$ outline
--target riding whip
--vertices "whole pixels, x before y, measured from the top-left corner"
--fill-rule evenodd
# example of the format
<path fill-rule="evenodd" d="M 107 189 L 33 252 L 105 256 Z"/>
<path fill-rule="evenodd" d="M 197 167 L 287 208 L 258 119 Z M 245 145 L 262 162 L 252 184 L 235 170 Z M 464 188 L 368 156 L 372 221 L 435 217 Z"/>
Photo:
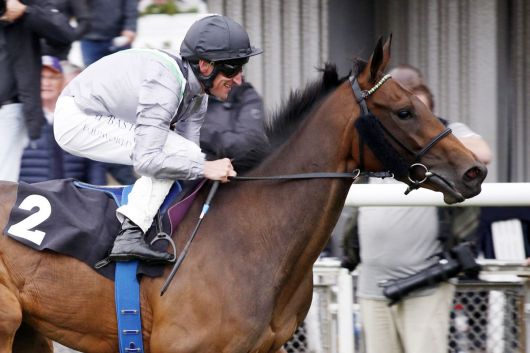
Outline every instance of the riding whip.
<path fill-rule="evenodd" d="M 219 181 L 214 181 L 204 204 L 200 215 L 197 223 L 184 248 L 175 263 L 169 275 L 163 285 L 161 289 L 160 295 L 162 296 L 165 292 L 188 252 L 192 242 L 195 237 L 204 217 L 208 211 L 212 200 L 217 190 L 220 183 Z"/>

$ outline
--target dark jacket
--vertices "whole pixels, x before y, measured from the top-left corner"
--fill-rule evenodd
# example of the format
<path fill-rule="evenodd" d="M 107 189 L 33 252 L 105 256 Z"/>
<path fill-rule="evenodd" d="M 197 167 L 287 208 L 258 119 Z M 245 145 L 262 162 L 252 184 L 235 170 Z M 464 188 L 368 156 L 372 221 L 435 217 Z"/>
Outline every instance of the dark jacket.
<path fill-rule="evenodd" d="M 52 0 L 53 3 L 56 9 L 68 19 L 75 18 L 76 23 L 76 27 L 72 27 L 70 34 L 70 41 L 72 42 L 79 39 L 89 31 L 91 22 L 89 6 L 88 5 L 88 0 Z M 60 45 L 50 45 L 44 38 L 41 40 L 42 54 L 54 56 L 62 60 L 67 60 L 67 58 L 71 48 L 71 43 Z"/>
<path fill-rule="evenodd" d="M 72 29 L 64 16 L 55 10 L 50 0 L 26 0 L 22 2 L 27 5 L 26 13 L 15 22 L 8 24 L 4 23 L 0 24 L 0 30 L 5 35 L 7 53 L 0 53 L 0 55 L 7 55 L 11 68 L 10 72 L 13 76 L 16 86 L 16 96 L 23 105 L 23 112 L 30 138 L 35 139 L 39 137 L 41 128 L 45 121 L 40 97 L 41 61 L 40 37 L 46 38 L 49 42 L 61 45 L 70 43 Z"/>
<path fill-rule="evenodd" d="M 240 172 L 247 166 L 254 165 L 252 158 L 257 150 L 268 145 L 268 139 L 266 135 L 264 121 L 264 108 L 262 99 L 250 83 L 245 82 L 241 85 L 233 87 L 227 100 L 223 102 L 211 96 L 209 98 L 207 112 L 200 134 L 200 146 L 209 159 L 225 157 L 231 158 L 236 169 Z"/>
<path fill-rule="evenodd" d="M 29 183 L 40 182 L 55 179 L 72 178 L 92 184 L 103 185 L 107 184 L 106 179 L 106 172 L 102 163 L 96 162 L 86 158 L 74 156 L 62 150 L 55 140 L 52 125 L 46 123 L 42 129 L 42 134 L 40 138 L 34 141 L 24 150 L 22 158 L 19 180 Z"/>
<path fill-rule="evenodd" d="M 137 28 L 138 6 L 138 0 L 92 0 L 89 2 L 90 10 L 91 24 L 90 31 L 81 39 L 96 40 L 108 40 L 120 35 L 123 30 L 129 30 L 135 32 Z"/>

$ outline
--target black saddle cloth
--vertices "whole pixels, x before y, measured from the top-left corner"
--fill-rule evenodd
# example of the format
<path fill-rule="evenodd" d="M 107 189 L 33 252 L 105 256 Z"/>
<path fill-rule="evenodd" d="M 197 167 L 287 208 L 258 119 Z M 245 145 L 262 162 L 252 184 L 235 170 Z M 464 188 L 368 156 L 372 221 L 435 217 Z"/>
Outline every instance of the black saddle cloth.
<path fill-rule="evenodd" d="M 22 182 L 18 184 L 17 200 L 10 213 L 8 222 L 4 230 L 4 234 L 38 251 L 50 251 L 71 256 L 78 259 L 93 268 L 95 263 L 106 257 L 120 228 L 115 212 L 118 207 L 113 197 L 103 192 L 74 186 L 74 179 L 63 179 L 31 184 Z M 162 275 L 164 266 L 141 263 L 137 273 L 154 277 Z M 115 265 L 112 263 L 95 271 L 110 279 L 114 279 Z M 168 243 L 159 240 L 156 245 L 165 249 Z M 151 239 L 156 234 L 156 230 L 148 232 Z"/>

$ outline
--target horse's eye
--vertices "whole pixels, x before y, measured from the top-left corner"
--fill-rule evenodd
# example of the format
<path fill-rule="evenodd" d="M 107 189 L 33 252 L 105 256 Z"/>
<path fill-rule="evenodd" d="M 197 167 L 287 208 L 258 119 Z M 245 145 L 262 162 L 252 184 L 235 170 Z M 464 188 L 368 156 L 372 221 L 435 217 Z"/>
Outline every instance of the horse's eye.
<path fill-rule="evenodd" d="M 408 119 L 410 119 L 412 117 L 412 113 L 408 110 L 401 110 L 397 112 L 397 114 L 398 118 L 403 120 Z"/>

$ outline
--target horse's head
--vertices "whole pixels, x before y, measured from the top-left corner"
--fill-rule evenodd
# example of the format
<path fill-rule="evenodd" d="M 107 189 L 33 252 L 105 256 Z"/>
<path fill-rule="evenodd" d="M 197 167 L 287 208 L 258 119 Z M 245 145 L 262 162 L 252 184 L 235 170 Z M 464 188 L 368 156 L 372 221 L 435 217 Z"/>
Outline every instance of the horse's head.
<path fill-rule="evenodd" d="M 393 172 L 396 178 L 408 184 L 410 191 L 419 186 L 442 192 L 446 203 L 452 204 L 474 196 L 480 192 L 482 183 L 487 173 L 487 169 L 444 125 L 418 98 L 384 73 L 390 58 L 391 36 L 385 43 L 380 39 L 368 63 L 359 69 L 356 79 L 351 79 L 353 89 L 361 107 L 361 116 L 356 123 L 362 143 L 355 143 L 352 149 L 366 169 L 376 170 L 389 169 Z M 363 154 L 375 154 L 376 163 L 369 163 L 374 158 L 362 158 Z M 362 148 L 365 142 L 368 148 Z"/>

